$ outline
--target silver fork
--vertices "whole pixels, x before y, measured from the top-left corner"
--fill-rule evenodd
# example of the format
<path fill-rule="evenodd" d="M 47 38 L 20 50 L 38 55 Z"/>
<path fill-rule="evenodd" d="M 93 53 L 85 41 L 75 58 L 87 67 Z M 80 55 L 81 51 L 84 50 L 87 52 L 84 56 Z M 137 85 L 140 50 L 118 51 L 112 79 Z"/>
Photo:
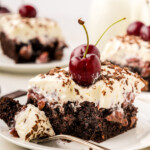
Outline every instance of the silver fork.
<path fill-rule="evenodd" d="M 110 150 L 97 144 L 89 141 L 83 140 L 79 138 L 73 136 L 67 135 L 57 135 L 55 136 L 49 137 L 44 139 L 40 139 L 32 140 L 32 142 L 36 143 L 40 143 L 47 142 L 53 140 L 61 139 L 65 140 L 69 140 L 75 142 L 85 145 L 93 149 L 94 150 Z"/>

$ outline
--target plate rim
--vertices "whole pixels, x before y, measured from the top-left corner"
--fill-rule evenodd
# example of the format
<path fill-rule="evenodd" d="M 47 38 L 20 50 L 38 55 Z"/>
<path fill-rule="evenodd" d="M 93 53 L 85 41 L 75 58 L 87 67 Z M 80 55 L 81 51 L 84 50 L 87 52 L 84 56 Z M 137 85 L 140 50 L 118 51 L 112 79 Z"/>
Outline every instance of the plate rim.
<path fill-rule="evenodd" d="M 68 66 L 68 60 L 64 61 L 58 61 L 50 63 L 44 64 L 21 64 L 23 65 L 19 64 L 18 66 L 18 63 L 15 67 L 15 65 L 9 65 L 11 66 L 4 64 L 0 64 L 0 71 L 10 72 L 15 73 L 32 73 L 30 72 L 34 73 L 32 72 L 37 73 L 42 72 L 48 70 L 57 66 L 64 67 Z"/>
<path fill-rule="evenodd" d="M 39 150 L 65 150 L 67 149 L 60 148 L 50 147 L 39 144 L 34 143 L 30 142 L 22 141 L 20 139 L 19 143 L 16 139 L 15 141 L 16 138 L 15 137 L 9 138 L 11 137 L 8 137 L 0 132 L 0 137 L 9 142 L 18 146 L 25 148 L 33 149 L 34 150 L 34 149 Z"/>

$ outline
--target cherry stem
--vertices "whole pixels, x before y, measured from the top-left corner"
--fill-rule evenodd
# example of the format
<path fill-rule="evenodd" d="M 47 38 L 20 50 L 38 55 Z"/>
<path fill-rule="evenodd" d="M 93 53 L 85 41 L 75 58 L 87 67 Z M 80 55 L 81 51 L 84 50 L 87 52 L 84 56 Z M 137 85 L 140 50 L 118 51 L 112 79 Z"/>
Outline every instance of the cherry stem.
<path fill-rule="evenodd" d="M 95 45 L 96 46 L 102 38 L 107 31 L 114 25 L 126 19 L 127 18 L 123 18 L 119 20 L 110 25 L 103 33 L 98 40 Z"/>
<path fill-rule="evenodd" d="M 84 20 L 83 22 L 80 18 L 78 21 L 78 22 L 81 26 L 82 25 L 85 31 L 87 39 L 87 45 L 83 58 L 86 58 L 87 52 L 88 54 L 89 44 L 89 38 L 87 30 L 84 24 Z"/>

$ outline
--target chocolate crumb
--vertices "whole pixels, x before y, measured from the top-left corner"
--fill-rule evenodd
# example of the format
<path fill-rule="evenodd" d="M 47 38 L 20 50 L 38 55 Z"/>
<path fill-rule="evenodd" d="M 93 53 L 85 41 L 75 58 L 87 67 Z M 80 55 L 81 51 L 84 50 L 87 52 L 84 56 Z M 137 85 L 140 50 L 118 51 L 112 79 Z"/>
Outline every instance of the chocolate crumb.
<path fill-rule="evenodd" d="M 79 95 L 79 90 L 75 88 L 76 89 L 74 89 L 77 95 Z"/>
<path fill-rule="evenodd" d="M 102 93 L 105 97 L 106 94 L 106 91 L 104 90 L 103 89 Z"/>
<path fill-rule="evenodd" d="M 38 129 L 38 125 L 37 124 L 33 127 L 31 128 L 35 131 L 39 130 Z"/>

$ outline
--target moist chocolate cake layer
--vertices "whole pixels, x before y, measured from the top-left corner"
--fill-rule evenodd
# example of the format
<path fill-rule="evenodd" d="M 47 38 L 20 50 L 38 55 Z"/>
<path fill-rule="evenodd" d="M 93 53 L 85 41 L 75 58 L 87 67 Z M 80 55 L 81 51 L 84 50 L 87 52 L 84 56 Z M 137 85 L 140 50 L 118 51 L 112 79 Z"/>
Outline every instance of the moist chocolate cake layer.
<path fill-rule="evenodd" d="M 0 99 L 0 119 L 4 120 L 5 123 L 10 127 L 12 127 L 14 123 L 14 117 L 16 113 L 17 112 L 21 109 L 22 105 L 17 101 L 16 101 L 11 98 L 7 97 L 4 97 Z"/>
<path fill-rule="evenodd" d="M 27 102 L 33 104 L 36 106 L 41 107 L 41 108 L 45 113 L 48 118 L 49 118 L 54 130 L 56 134 L 67 134 L 82 138 L 83 139 L 88 140 L 92 140 L 96 142 L 101 142 L 115 136 L 120 134 L 136 126 L 137 119 L 136 116 L 137 112 L 137 108 L 135 107 L 131 104 L 124 104 L 123 103 L 122 108 L 124 112 L 124 115 L 118 112 L 111 109 L 104 109 L 96 107 L 94 103 L 92 102 L 88 102 L 86 101 L 80 104 L 80 107 L 77 107 L 77 103 L 72 102 L 68 102 L 61 107 L 60 108 L 57 104 L 57 103 L 49 105 L 46 101 L 46 103 L 43 102 L 42 108 L 40 100 L 39 102 L 35 99 L 30 97 L 29 101 Z M 112 114 L 115 113 L 115 115 Z"/>
<path fill-rule="evenodd" d="M 56 39 L 51 39 L 53 40 L 46 42 L 48 43 L 43 43 L 38 38 L 30 40 L 28 44 L 20 43 L 18 43 L 14 40 L 9 39 L 5 34 L 6 33 L 1 32 L 0 35 L 1 44 L 3 52 L 6 55 L 12 59 L 17 63 L 25 63 L 29 62 L 44 63 L 48 62 L 52 60 L 59 60 L 62 58 L 63 54 L 63 50 L 66 46 L 67 47 L 65 43 Z"/>

